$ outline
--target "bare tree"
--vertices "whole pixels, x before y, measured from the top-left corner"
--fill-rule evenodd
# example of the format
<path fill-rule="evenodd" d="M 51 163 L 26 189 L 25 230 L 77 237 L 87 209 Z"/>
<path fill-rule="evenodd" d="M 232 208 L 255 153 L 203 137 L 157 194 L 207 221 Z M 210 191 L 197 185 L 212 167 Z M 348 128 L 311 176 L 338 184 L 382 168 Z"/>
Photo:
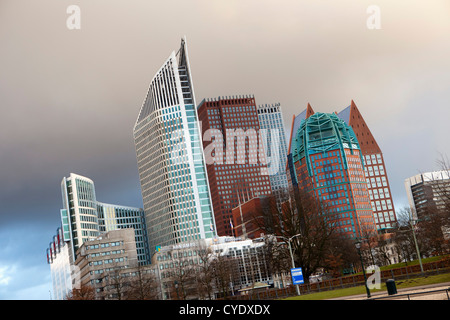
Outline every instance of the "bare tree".
<path fill-rule="evenodd" d="M 203 245 L 199 245 L 198 250 L 197 248 L 198 265 L 196 274 L 196 278 L 199 297 L 203 299 L 208 298 L 206 299 L 212 300 L 214 297 L 214 282 L 212 261 L 214 254 L 211 248 L 207 247 Z"/>
<path fill-rule="evenodd" d="M 269 235 L 264 237 L 265 244 L 263 247 L 264 252 L 265 262 L 268 268 L 268 273 L 272 275 L 280 275 L 283 287 L 285 287 L 285 282 L 282 274 L 289 273 L 291 266 L 291 261 L 288 248 L 285 244 L 277 241 L 273 235 Z"/>
<path fill-rule="evenodd" d="M 450 181 L 448 181 L 445 183 L 438 184 L 438 191 L 439 195 L 444 203 L 445 218 L 448 220 L 444 221 L 448 224 L 450 217 Z M 446 177 L 450 179 L 450 161 L 448 157 L 443 155 L 441 155 L 440 159 L 436 160 L 440 168 L 444 173 Z"/>
<path fill-rule="evenodd" d="M 139 265 L 130 275 L 127 290 L 127 299 L 134 300 L 154 300 L 158 299 L 159 293 L 159 285 L 155 275 L 155 270 L 152 268 Z"/>
<path fill-rule="evenodd" d="M 445 211 L 440 210 L 436 209 L 427 209 L 425 214 L 426 218 L 421 220 L 417 224 L 418 229 L 417 234 L 423 244 L 424 248 L 428 254 L 433 256 L 437 255 L 441 255 L 445 254 L 449 252 L 449 240 L 445 238 L 443 231 L 444 223 L 446 219 L 445 215 L 446 215 Z"/>
<path fill-rule="evenodd" d="M 325 255 L 324 268 L 327 272 L 331 273 L 333 277 L 338 277 L 353 271 L 353 266 L 359 262 L 359 257 L 355 249 L 355 245 L 353 240 L 341 237 L 335 233 L 331 238 L 331 242 Z"/>
<path fill-rule="evenodd" d="M 421 241 L 420 237 L 416 237 L 416 230 L 413 228 L 416 228 L 413 221 L 413 213 L 409 207 L 405 207 L 400 209 L 397 213 L 397 217 L 398 225 L 393 238 L 395 251 L 396 251 L 399 261 L 404 261 L 407 265 L 407 262 L 419 257 L 420 252 L 424 252 L 423 242 Z"/>
<path fill-rule="evenodd" d="M 121 268 L 116 264 L 118 263 L 113 263 L 111 268 L 107 271 L 105 271 L 105 275 L 103 279 L 103 298 L 109 300 L 127 300 L 127 292 L 129 283 L 127 277 L 123 276 Z"/>
<path fill-rule="evenodd" d="M 363 258 L 368 265 L 376 265 L 374 254 L 374 252 L 378 246 L 378 239 L 374 233 L 373 234 L 373 229 L 369 229 L 363 226 L 362 225 L 360 229 L 361 235 L 360 240 L 362 241 L 361 252 L 361 254 Z"/>
<path fill-rule="evenodd" d="M 412 261 L 415 253 L 414 246 L 414 241 L 411 233 L 408 227 L 402 227 L 397 229 L 394 235 L 393 242 L 394 240 L 394 249 L 397 256 L 397 261 L 403 261 L 407 265 L 409 261 Z"/>
<path fill-rule="evenodd" d="M 184 300 L 191 296 L 197 296 L 196 289 L 196 269 L 194 265 L 193 257 L 187 254 L 191 251 L 180 249 L 176 249 L 171 251 L 172 260 L 174 264 L 173 272 L 172 277 L 172 293 L 175 293 L 176 300 Z"/>
<path fill-rule="evenodd" d="M 409 207 L 406 207 L 402 208 L 396 212 L 398 227 L 402 227 L 409 226 L 411 222 L 413 214 L 413 213 Z"/>
<path fill-rule="evenodd" d="M 66 297 L 66 300 L 96 300 L 96 294 L 95 290 L 92 286 L 88 285 L 82 285 L 77 289 L 75 288 L 70 291 Z"/>
<path fill-rule="evenodd" d="M 390 239 L 387 239 L 383 237 L 383 235 L 378 236 L 377 245 L 373 250 L 374 254 L 375 264 L 379 266 L 389 265 L 391 262 L 390 258 L 391 256 L 390 252 L 392 251 L 392 243 Z"/>
<path fill-rule="evenodd" d="M 232 290 L 231 284 L 236 283 L 236 277 L 239 275 L 238 262 L 236 258 L 230 257 L 217 253 L 212 261 L 212 273 L 215 283 L 217 290 L 221 297 L 225 298 L 231 294 L 232 294 L 231 289 Z"/>
<path fill-rule="evenodd" d="M 268 234 L 272 234 L 283 240 L 287 246 L 291 245 L 295 263 L 295 265 L 301 267 L 306 281 L 309 281 L 309 276 L 315 272 L 319 268 L 326 267 L 326 257 L 329 253 L 329 249 L 332 242 L 332 238 L 335 232 L 335 227 L 330 212 L 326 206 L 318 201 L 310 194 L 299 190 L 291 195 L 291 200 L 286 202 L 281 205 L 281 212 L 274 206 L 265 209 L 261 214 L 265 216 L 262 220 L 266 222 L 259 227 Z"/>

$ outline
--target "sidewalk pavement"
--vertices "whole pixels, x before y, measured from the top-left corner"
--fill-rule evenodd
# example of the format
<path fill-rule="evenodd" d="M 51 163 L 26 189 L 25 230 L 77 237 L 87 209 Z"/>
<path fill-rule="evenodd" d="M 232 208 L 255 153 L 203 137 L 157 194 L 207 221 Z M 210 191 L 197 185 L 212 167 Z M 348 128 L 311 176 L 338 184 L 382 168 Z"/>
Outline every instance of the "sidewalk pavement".
<path fill-rule="evenodd" d="M 408 296 L 394 298 L 403 294 L 423 292 L 450 289 L 450 282 L 446 282 L 444 283 L 440 283 L 428 285 L 414 287 L 404 288 L 397 288 L 397 294 L 389 295 L 387 291 L 379 291 L 371 293 L 371 298 L 375 298 L 388 297 L 392 300 L 408 300 Z M 431 294 L 422 295 L 410 296 L 410 300 L 448 300 L 447 292 L 443 291 L 442 292 L 430 293 Z M 361 295 L 346 296 L 330 299 L 328 300 L 368 300 L 367 295 L 365 294 L 359 294 Z"/>

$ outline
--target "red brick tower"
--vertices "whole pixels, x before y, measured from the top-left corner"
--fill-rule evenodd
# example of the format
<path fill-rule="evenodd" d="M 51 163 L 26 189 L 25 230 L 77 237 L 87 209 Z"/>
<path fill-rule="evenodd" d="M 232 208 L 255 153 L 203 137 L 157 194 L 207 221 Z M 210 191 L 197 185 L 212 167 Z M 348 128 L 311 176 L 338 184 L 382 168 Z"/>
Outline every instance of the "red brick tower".
<path fill-rule="evenodd" d="M 254 97 L 233 98 L 223 98 L 203 100 L 198 107 L 198 113 L 202 128 L 203 145 L 217 231 L 218 236 L 234 236 L 232 228 L 232 209 L 239 206 L 239 202 L 247 201 L 257 196 L 271 195 L 271 186 L 268 173 L 264 150 L 259 147 L 259 123 L 257 109 Z"/>
<path fill-rule="evenodd" d="M 368 186 L 368 190 L 374 214 L 374 218 L 379 231 L 392 228 L 397 221 L 385 163 L 382 152 L 363 117 L 353 100 L 352 99 L 351 105 L 337 114 L 342 119 L 349 125 L 350 125 L 355 133 L 359 143 L 364 162 L 365 175 Z"/>

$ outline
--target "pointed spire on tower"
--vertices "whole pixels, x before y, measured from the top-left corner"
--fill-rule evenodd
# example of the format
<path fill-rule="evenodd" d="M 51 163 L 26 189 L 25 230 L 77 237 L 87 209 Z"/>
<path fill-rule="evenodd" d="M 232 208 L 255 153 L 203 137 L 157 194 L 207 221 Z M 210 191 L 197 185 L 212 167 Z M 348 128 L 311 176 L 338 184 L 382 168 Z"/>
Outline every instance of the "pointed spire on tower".
<path fill-rule="evenodd" d="M 356 135 L 360 145 L 361 149 L 364 154 L 381 153 L 381 150 L 378 145 L 370 130 L 361 114 L 354 101 L 355 100 L 351 100 L 350 110 L 348 118 L 348 123 L 352 128 Z"/>
<path fill-rule="evenodd" d="M 308 103 L 306 111 L 306 114 L 305 119 L 309 118 L 309 117 L 315 113 L 313 109 L 310 104 L 311 103 Z"/>

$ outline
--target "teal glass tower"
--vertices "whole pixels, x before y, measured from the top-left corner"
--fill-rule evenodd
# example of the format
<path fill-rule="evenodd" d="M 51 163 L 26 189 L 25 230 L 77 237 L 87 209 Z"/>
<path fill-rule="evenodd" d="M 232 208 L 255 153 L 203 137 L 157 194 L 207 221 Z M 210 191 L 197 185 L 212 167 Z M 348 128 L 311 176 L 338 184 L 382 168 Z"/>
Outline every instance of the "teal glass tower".
<path fill-rule="evenodd" d="M 216 229 L 202 146 L 193 85 L 189 63 L 186 39 L 183 37 L 179 50 L 171 54 L 153 78 L 133 130 L 138 168 L 150 249 L 153 253 L 157 247 L 216 237 Z"/>
<path fill-rule="evenodd" d="M 335 114 L 321 113 L 316 113 L 301 121 L 291 146 L 293 167 L 295 171 L 295 179 L 299 189 L 310 193 L 327 208 L 330 220 L 340 235 L 349 238 L 353 238 L 376 234 L 376 228 L 364 173 L 364 165 L 360 146 L 353 129 Z"/>

